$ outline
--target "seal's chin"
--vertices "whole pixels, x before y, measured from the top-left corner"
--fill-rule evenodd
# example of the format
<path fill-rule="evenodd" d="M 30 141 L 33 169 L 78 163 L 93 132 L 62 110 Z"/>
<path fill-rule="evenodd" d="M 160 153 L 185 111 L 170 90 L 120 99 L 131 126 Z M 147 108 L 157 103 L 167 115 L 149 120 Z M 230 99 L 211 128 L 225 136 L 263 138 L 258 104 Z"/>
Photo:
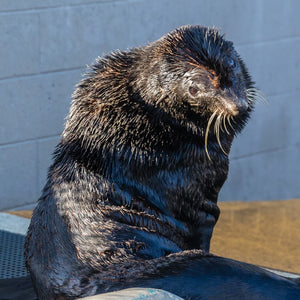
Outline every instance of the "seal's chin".
<path fill-rule="evenodd" d="M 209 252 L 210 244 L 210 242 L 215 224 L 216 224 L 216 220 L 214 216 L 210 214 L 207 213 L 206 215 L 205 222 L 201 227 L 202 227 L 200 230 L 200 249 L 204 250 L 205 252 Z"/>
<path fill-rule="evenodd" d="M 201 218 L 201 223 L 197 227 L 193 229 L 192 235 L 189 241 L 189 245 L 190 249 L 200 249 L 206 252 L 209 252 L 210 245 L 210 241 L 212 236 L 213 230 L 217 220 L 214 216 L 208 213 L 203 212 L 203 218 Z"/>

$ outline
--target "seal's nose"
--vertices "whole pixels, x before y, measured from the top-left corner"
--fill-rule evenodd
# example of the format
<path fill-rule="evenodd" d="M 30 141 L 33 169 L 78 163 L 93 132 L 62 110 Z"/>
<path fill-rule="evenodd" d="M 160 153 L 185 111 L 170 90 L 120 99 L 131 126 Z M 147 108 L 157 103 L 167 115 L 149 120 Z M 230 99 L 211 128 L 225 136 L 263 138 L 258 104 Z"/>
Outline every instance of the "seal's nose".
<path fill-rule="evenodd" d="M 239 114 L 247 111 L 249 107 L 249 104 L 245 98 L 234 96 L 229 97 L 223 97 L 223 104 L 226 110 L 233 116 L 235 116 Z"/>
<path fill-rule="evenodd" d="M 223 88 L 223 90 L 220 95 L 222 99 L 223 104 L 225 108 L 231 115 L 235 116 L 248 110 L 249 106 L 249 104 L 246 97 L 243 96 L 237 92 L 233 88 L 229 88 L 227 86 Z"/>
<path fill-rule="evenodd" d="M 239 98 L 238 100 L 237 107 L 240 112 L 244 112 L 248 110 L 249 106 L 249 104 L 245 98 Z"/>

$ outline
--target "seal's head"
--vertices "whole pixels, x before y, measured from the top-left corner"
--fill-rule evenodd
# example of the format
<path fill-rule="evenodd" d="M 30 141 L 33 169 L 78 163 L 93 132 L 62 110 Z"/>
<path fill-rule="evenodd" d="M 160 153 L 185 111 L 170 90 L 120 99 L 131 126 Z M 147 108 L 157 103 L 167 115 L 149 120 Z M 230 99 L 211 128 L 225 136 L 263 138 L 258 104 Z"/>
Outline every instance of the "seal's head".
<path fill-rule="evenodd" d="M 157 64 L 160 68 L 158 83 L 163 93 L 162 97 L 158 98 L 157 105 L 163 105 L 168 111 L 177 115 L 194 131 L 202 131 L 200 135 L 205 135 L 205 148 L 208 156 L 207 146 L 210 130 L 210 125 L 214 122 L 214 134 L 222 151 L 225 152 L 221 144 L 222 137 L 229 140 L 242 129 L 246 122 L 252 109 L 257 92 L 242 60 L 234 48 L 232 42 L 226 40 L 216 29 L 198 26 L 183 26 L 166 35 L 152 45 L 154 52 L 154 57 L 160 58 Z M 165 101 L 167 100 L 167 105 L 160 104 Z M 154 75 L 153 68 L 150 72 Z M 221 136 L 221 131 L 225 133 Z"/>

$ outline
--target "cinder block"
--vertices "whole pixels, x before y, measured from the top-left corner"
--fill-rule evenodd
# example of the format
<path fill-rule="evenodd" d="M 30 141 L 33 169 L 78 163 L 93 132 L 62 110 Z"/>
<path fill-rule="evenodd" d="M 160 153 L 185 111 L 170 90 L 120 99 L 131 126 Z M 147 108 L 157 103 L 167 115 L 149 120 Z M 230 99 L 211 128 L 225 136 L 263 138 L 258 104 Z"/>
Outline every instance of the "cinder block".
<path fill-rule="evenodd" d="M 37 147 L 35 142 L 31 142 L 29 143 L 22 143 L 11 146 L 1 146 L 0 149 L 0 210 L 10 209 L 20 205 L 31 203 L 36 199 L 37 195 Z"/>
<path fill-rule="evenodd" d="M 262 19 L 259 17 L 262 13 L 262 8 L 259 4 L 257 0 L 251 1 L 227 1 L 218 0 L 214 1 L 211 1 L 210 4 L 209 14 L 211 15 L 211 23 L 217 27 L 222 29 L 222 33 L 225 33 L 226 37 L 231 40 L 236 44 L 241 43 L 247 43 L 252 42 L 256 40 L 263 39 L 263 37 L 260 30 L 259 30 L 262 25 Z"/>
<path fill-rule="evenodd" d="M 262 0 L 244 1 L 235 0 L 229 1 L 217 0 L 215 1 L 210 1 L 210 8 L 206 11 L 211 17 L 211 23 L 222 28 L 222 32 L 226 33 L 226 37 L 239 44 L 246 44 L 274 40 L 285 37 L 297 36 L 300 32 L 300 22 L 298 12 L 300 8 L 300 3 L 296 0 L 279 1 L 269 0 L 260 1 Z"/>
<path fill-rule="evenodd" d="M 243 46 L 238 47 L 240 54 L 245 61 L 254 79 L 257 83 L 257 85 L 266 95 L 275 95 L 281 93 L 291 93 L 299 88 L 299 82 L 295 79 L 300 77 L 300 58 L 299 54 L 300 50 L 300 38 L 292 38 L 290 39 L 280 40 L 272 42 L 268 42 L 259 44 Z"/>
<path fill-rule="evenodd" d="M 0 78 L 12 77 L 16 75 L 31 74 L 37 72 L 39 69 L 39 39 L 38 22 L 39 18 L 37 14 L 32 13 L 30 14 L 13 14 L 15 15 L 8 14 L 0 15 L 0 66 L 1 64 L 0 73 Z"/>
<path fill-rule="evenodd" d="M 84 66 L 93 62 L 96 57 L 117 47 L 125 46 L 124 32 L 126 32 L 126 23 L 122 18 L 116 17 L 123 14 L 122 8 L 124 9 L 123 4 L 107 3 L 103 4 L 83 7 L 65 7 L 60 9 L 45 11 L 41 13 L 40 29 L 41 35 L 40 43 L 41 69 L 45 71 L 78 67 Z"/>
<path fill-rule="evenodd" d="M 16 11 L 17 9 L 17 11 L 35 8 L 41 7 L 41 4 L 45 2 L 50 2 L 47 0 L 43 1 L 35 0 L 22 1 L 14 0 L 2 0 L 1 3 L 0 12 Z M 40 5 L 37 3 L 41 2 L 40 3 Z M 52 2 L 54 1 L 49 0 Z"/>
<path fill-rule="evenodd" d="M 300 23 L 298 15 L 300 2 L 296 0 L 279 1 L 267 0 L 242 1 L 236 0 L 229 1 L 161 0 L 125 0 L 121 1 L 93 0 L 30 0 L 26 1 L 4 0 L 0 8 L 0 66 L 0 79 L 23 75 L 78 68 L 91 63 L 98 56 L 116 49 L 125 49 L 145 44 L 158 38 L 163 34 L 181 25 L 188 24 L 199 24 L 220 27 L 227 38 L 232 40 L 243 57 L 259 87 L 268 96 L 270 106 L 258 106 L 242 135 L 235 140 L 231 153 L 231 165 L 229 179 L 221 193 L 221 198 L 229 200 L 248 200 L 299 197 L 299 180 L 296 171 L 299 160 L 299 150 L 300 134 L 298 116 L 300 102 L 297 96 L 300 59 Z M 0 207 L 7 208 L 36 201 L 44 184 L 53 149 L 63 128 L 64 118 L 67 114 L 70 104 L 70 97 L 75 85 L 80 79 L 81 69 L 5 80 L 0 81 L 0 173 Z M 27 143 L 9 144 L 27 140 L 33 140 Z"/>
<path fill-rule="evenodd" d="M 276 151 L 263 153 L 239 159 L 231 160 L 229 174 L 228 178 L 220 192 L 219 201 L 229 201 L 238 200 L 242 201 L 259 200 L 270 200 L 294 198 L 300 198 L 300 187 L 299 167 L 300 149 L 297 145 Z"/>
<path fill-rule="evenodd" d="M 5 12 L 10 11 L 31 10 L 32 9 L 42 9 L 53 8 L 71 5 L 71 6 L 80 5 L 88 5 L 91 3 L 95 4 L 96 2 L 100 3 L 108 1 L 106 0 L 42 0 L 44 1 L 36 0 L 28 0 L 24 1 L 14 0 L 1 0 L 0 12 L 3 11 Z M 125 0 L 117 0 L 118 1 L 127 1 Z M 112 1 L 116 1 L 116 0 L 112 0 Z"/>
<path fill-rule="evenodd" d="M 71 95 L 74 89 L 74 85 L 80 80 L 80 76 L 81 70 L 77 70 L 23 78 L 6 81 L 0 81 L 0 91 L 2 99 L 0 105 L 0 144 L 4 144 L 50 136 L 57 135 L 61 133 L 65 119 L 69 109 L 71 99 Z"/>
<path fill-rule="evenodd" d="M 234 140 L 230 156 L 232 158 L 237 158 L 250 155 L 256 153 L 282 148 L 292 145 L 300 144 L 299 118 L 298 113 L 300 110 L 300 101 L 298 101 L 299 96 L 297 92 L 285 94 L 268 97 L 269 104 L 265 105 L 261 103 L 257 103 L 256 108 L 251 118 L 242 133 Z"/>
<path fill-rule="evenodd" d="M 83 7 L 65 7 L 60 9 L 41 12 L 40 22 L 41 42 L 41 66 L 42 70 L 48 70 L 69 68 L 81 66 L 93 62 L 95 58 L 113 50 L 119 49 L 123 50 L 137 46 L 143 45 L 158 38 L 163 34 L 181 25 L 193 23 L 209 23 L 208 13 L 207 15 L 208 0 L 202 2 L 194 1 L 183 2 L 178 0 L 174 1 L 162 0 L 164 1 L 153 0 L 155 1 L 135 1 L 111 2 Z"/>
<path fill-rule="evenodd" d="M 126 19 L 128 23 L 128 33 L 129 41 L 134 45 L 143 45 L 153 41 L 159 38 L 164 34 L 180 26 L 190 24 L 207 25 L 207 26 L 211 25 L 210 20 L 209 6 L 210 0 L 200 1 L 187 1 L 175 0 L 171 1 L 167 0 L 159 0 L 149 1 L 145 0 L 143 1 L 132 1 L 128 7 L 128 15 Z M 159 20 L 158 22 L 154 20 Z"/>
<path fill-rule="evenodd" d="M 37 141 L 38 149 L 38 157 L 37 161 L 38 169 L 38 191 L 40 194 L 46 182 L 48 171 L 49 168 L 52 163 L 52 159 L 53 153 L 58 142 L 60 138 L 58 135 L 57 137 L 39 140 Z"/>

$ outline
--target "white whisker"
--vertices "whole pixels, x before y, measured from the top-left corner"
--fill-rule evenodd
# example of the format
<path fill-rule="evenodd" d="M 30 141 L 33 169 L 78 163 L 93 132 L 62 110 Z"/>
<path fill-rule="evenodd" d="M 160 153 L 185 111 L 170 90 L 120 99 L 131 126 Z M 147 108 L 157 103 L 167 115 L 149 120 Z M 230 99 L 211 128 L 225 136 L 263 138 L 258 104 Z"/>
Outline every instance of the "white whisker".
<path fill-rule="evenodd" d="M 236 124 L 236 122 L 233 116 L 230 116 L 231 121 L 235 124 Z"/>
<path fill-rule="evenodd" d="M 229 134 L 229 132 L 226 125 L 226 115 L 224 115 L 223 118 L 223 123 L 226 133 Z"/>
<path fill-rule="evenodd" d="M 207 145 L 208 137 L 209 129 L 214 118 L 218 111 L 217 109 L 211 116 L 208 121 L 207 128 L 206 126 L 205 139 L 205 149 L 207 156 L 209 159 L 210 161 L 211 159 L 208 152 Z"/>
<path fill-rule="evenodd" d="M 252 102 L 254 102 L 256 100 L 260 101 L 265 104 L 269 104 L 265 96 L 259 89 L 254 88 L 250 88 L 246 90 L 247 96 L 248 99 Z"/>
<path fill-rule="evenodd" d="M 220 114 L 216 120 L 215 123 L 215 131 L 217 140 L 220 148 L 224 154 L 228 156 L 227 152 L 224 149 L 221 144 L 220 137 L 220 123 L 221 119 L 220 118 L 222 114 Z"/>
<path fill-rule="evenodd" d="M 230 116 L 228 114 L 227 119 L 228 123 L 230 127 L 234 130 L 233 126 L 232 125 L 230 120 Z"/>
<path fill-rule="evenodd" d="M 224 116 L 223 113 L 225 112 L 222 111 L 220 115 L 217 117 L 220 119 L 219 122 L 219 127 L 222 132 L 224 132 L 223 125 L 223 121 L 222 123 L 223 117 Z"/>

